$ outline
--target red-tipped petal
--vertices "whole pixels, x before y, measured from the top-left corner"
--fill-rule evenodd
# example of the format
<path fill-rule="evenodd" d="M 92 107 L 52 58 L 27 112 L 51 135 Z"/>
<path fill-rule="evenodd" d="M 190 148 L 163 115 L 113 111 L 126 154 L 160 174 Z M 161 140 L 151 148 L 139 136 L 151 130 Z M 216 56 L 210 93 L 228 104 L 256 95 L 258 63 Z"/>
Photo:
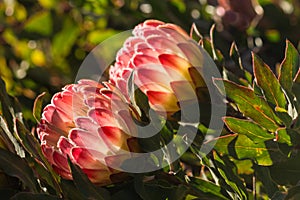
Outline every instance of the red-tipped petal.
<path fill-rule="evenodd" d="M 160 106 L 162 106 L 166 111 L 167 112 L 175 112 L 179 110 L 179 108 L 177 104 L 177 99 L 174 94 L 175 93 L 168 93 L 156 91 L 148 91 L 147 94 L 148 98 L 150 103 L 154 109 L 159 111 L 161 110 Z"/>
<path fill-rule="evenodd" d="M 99 136 L 98 132 L 88 132 L 83 130 L 77 129 L 72 129 L 69 136 L 70 140 L 76 144 L 76 146 L 84 148 L 87 148 L 101 152 L 104 154 L 106 154 L 110 151 L 109 150 L 104 142 Z"/>
<path fill-rule="evenodd" d="M 60 168 L 65 171 L 69 171 L 70 170 L 69 165 L 67 159 L 68 158 L 64 155 L 63 155 L 57 151 L 54 151 L 53 153 L 53 157 L 54 165 L 55 165 L 59 168 Z"/>
<path fill-rule="evenodd" d="M 167 72 L 175 78 L 176 74 L 178 77 L 179 73 L 185 80 L 190 81 L 191 79 L 188 70 L 191 66 L 191 65 L 187 60 L 176 55 L 170 54 L 163 54 L 158 57 L 163 66 L 164 65 Z"/>
<path fill-rule="evenodd" d="M 82 168 L 86 169 L 103 170 L 108 170 L 108 169 L 104 161 L 105 155 L 100 153 L 100 152 L 84 148 L 73 148 L 71 153 L 72 153 L 73 160 Z"/>
<path fill-rule="evenodd" d="M 108 147 L 113 150 L 117 150 L 122 149 L 128 151 L 127 140 L 130 136 L 131 135 L 127 135 L 124 131 L 119 128 L 110 126 L 104 126 L 99 129 L 99 133 L 100 137 L 104 140 Z"/>
<path fill-rule="evenodd" d="M 64 155 L 70 155 L 71 149 L 75 146 L 73 145 L 69 142 L 67 138 L 63 137 L 61 137 L 57 144 L 57 145 Z"/>

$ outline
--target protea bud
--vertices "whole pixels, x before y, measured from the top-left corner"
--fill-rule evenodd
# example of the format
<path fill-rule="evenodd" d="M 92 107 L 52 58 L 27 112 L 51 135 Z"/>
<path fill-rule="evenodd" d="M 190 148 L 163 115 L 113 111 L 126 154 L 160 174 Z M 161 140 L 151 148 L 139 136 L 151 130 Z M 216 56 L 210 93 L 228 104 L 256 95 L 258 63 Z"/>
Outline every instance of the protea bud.
<path fill-rule="evenodd" d="M 73 84 L 65 86 L 62 91 L 54 95 L 50 104 L 44 108 L 41 121 L 37 128 L 37 132 L 41 142 L 42 151 L 57 173 L 59 173 L 63 178 L 72 179 L 72 175 L 68 163 L 68 156 L 71 161 L 79 166 L 92 182 L 101 185 L 106 185 L 114 182 L 113 178 L 121 172 L 110 166 L 121 166 L 124 160 L 130 158 L 130 152 L 137 151 L 136 130 L 136 128 L 131 116 L 131 112 L 134 112 L 122 95 L 115 87 L 107 83 L 100 84 L 91 80 L 80 80 L 77 84 Z"/>
<path fill-rule="evenodd" d="M 159 113 L 162 112 L 170 115 L 180 110 L 180 104 L 184 102 L 191 102 L 197 100 L 196 90 L 207 87 L 200 73 L 205 62 L 203 51 L 195 41 L 191 39 L 186 32 L 176 25 L 155 20 L 148 20 L 143 23 L 135 27 L 133 31 L 133 36 L 128 38 L 125 42 L 122 48 L 118 52 L 115 64 L 110 69 L 110 81 L 118 87 L 127 97 L 131 96 L 129 88 L 131 79 L 148 98 L 151 108 Z"/>

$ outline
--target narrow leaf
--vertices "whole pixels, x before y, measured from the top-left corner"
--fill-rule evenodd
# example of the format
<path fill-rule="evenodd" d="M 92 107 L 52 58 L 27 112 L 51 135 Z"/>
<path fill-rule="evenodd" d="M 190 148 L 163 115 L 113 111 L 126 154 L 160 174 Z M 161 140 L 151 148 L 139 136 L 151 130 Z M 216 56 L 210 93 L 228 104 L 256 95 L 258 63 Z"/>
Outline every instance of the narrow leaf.
<path fill-rule="evenodd" d="M 279 189 L 276 183 L 272 180 L 269 169 L 268 167 L 254 165 L 253 167 L 255 170 L 256 175 L 257 179 L 258 179 L 263 183 L 263 187 L 264 187 L 267 193 L 270 198 L 277 192 L 279 192 Z"/>
<path fill-rule="evenodd" d="M 281 86 L 278 80 L 275 75 L 269 67 L 269 66 L 264 63 L 257 55 L 253 54 L 253 63 L 254 73 L 256 80 L 257 84 L 263 91 L 265 97 L 267 101 L 275 105 L 280 108 L 286 108 L 287 104 L 287 102 L 284 94 L 281 88 Z"/>
<path fill-rule="evenodd" d="M 275 132 L 283 123 L 264 99 L 256 96 L 253 90 L 249 88 L 242 86 L 236 84 L 230 81 L 219 79 L 214 79 L 214 83 L 218 88 L 221 93 L 222 94 L 236 103 L 238 107 L 240 112 L 244 114 L 245 116 L 250 118 L 257 123 L 271 132 Z M 225 92 L 223 89 L 222 84 L 224 84 Z"/>
<path fill-rule="evenodd" d="M 11 176 L 19 178 L 29 189 L 30 191 L 37 192 L 37 185 L 36 178 L 34 177 L 32 169 L 29 166 L 25 161 L 25 160 L 14 154 L 5 150 L 1 149 L 0 150 L 0 167 L 4 173 L 5 173 Z"/>
<path fill-rule="evenodd" d="M 42 108 L 43 100 L 45 96 L 46 93 L 44 92 L 42 93 L 35 99 L 33 109 L 33 115 L 36 121 L 39 122 L 41 118 Z"/>
<path fill-rule="evenodd" d="M 221 186 L 216 185 L 213 183 L 202 179 L 190 177 L 191 182 L 190 183 L 192 190 L 194 190 L 196 194 L 197 194 L 202 197 L 206 195 L 208 199 L 228 199 L 229 197 L 227 193 L 221 187 Z"/>
<path fill-rule="evenodd" d="M 299 70 L 300 62 L 300 58 L 299 54 L 297 50 L 290 41 L 286 40 L 286 44 L 285 57 L 283 61 L 280 66 L 279 81 L 282 86 L 286 91 L 291 92 L 292 87 L 294 78 L 295 78 L 298 68 Z"/>
<path fill-rule="evenodd" d="M 276 138 L 275 137 L 274 135 L 261 128 L 260 126 L 248 120 L 244 120 L 236 118 L 230 117 L 226 117 L 225 116 L 224 121 L 227 126 L 233 133 L 244 134 L 254 142 L 256 143 L 261 142 L 272 139 Z"/>
<path fill-rule="evenodd" d="M 236 175 L 238 174 L 234 171 L 235 167 L 233 163 L 225 156 L 222 157 L 222 158 L 217 154 L 219 153 L 214 152 L 213 154 L 214 158 L 214 162 L 216 166 L 218 171 L 225 182 L 232 190 L 232 192 L 239 195 L 240 199 L 248 199 L 248 197 L 245 186 L 244 185 L 240 178 Z"/>
<path fill-rule="evenodd" d="M 13 107 L 12 107 L 10 99 L 6 91 L 6 86 L 4 81 L 0 78 L 0 99 L 2 111 L 2 113 L 8 126 L 10 132 L 12 133 L 14 131 L 13 116 L 14 114 Z"/>
<path fill-rule="evenodd" d="M 91 199 L 106 200 L 110 199 L 110 195 L 109 195 L 108 191 L 103 188 L 99 188 L 94 185 L 82 171 L 79 167 L 71 162 L 69 162 L 71 169 L 74 182 L 77 188 L 87 199 Z"/>

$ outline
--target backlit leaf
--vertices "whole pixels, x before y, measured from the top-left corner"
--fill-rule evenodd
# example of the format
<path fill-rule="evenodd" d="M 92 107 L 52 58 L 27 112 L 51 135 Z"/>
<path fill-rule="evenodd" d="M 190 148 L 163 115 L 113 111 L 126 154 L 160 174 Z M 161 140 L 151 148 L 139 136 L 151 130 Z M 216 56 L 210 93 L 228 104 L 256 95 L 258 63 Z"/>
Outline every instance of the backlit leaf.
<path fill-rule="evenodd" d="M 242 86 L 236 84 L 230 81 L 219 79 L 214 79 L 214 82 L 222 94 L 236 103 L 239 110 L 242 113 L 247 117 L 251 118 L 254 121 L 271 132 L 275 132 L 283 123 L 268 104 L 263 98 L 257 96 L 252 89 Z M 225 92 L 220 85 L 223 82 L 225 88 Z"/>
<path fill-rule="evenodd" d="M 231 134 L 233 135 L 228 135 L 218 138 L 217 142 L 214 147 L 219 153 L 227 155 L 231 155 L 238 159 L 250 159 L 254 161 L 259 165 L 265 166 L 269 166 L 274 163 L 279 162 L 286 159 L 286 157 L 280 150 L 277 143 L 273 141 L 269 141 L 257 143 L 255 143 L 250 139 L 247 136 L 243 135 Z"/>
<path fill-rule="evenodd" d="M 282 108 L 286 108 L 287 103 L 285 97 L 285 96 L 282 90 L 279 82 L 275 75 L 269 67 L 269 66 L 264 63 L 257 55 L 253 54 L 253 64 L 254 72 L 257 84 L 263 91 L 263 93 L 268 102 L 270 102 L 278 107 Z"/>
<path fill-rule="evenodd" d="M 290 41 L 286 40 L 286 46 L 285 57 L 283 61 L 280 66 L 279 81 L 283 88 L 289 92 L 291 92 L 293 81 L 300 66 L 300 58 L 299 54 L 297 50 Z"/>
<path fill-rule="evenodd" d="M 261 128 L 260 126 L 248 120 L 244 120 L 236 118 L 230 117 L 226 117 L 225 116 L 224 121 L 227 126 L 233 133 L 244 134 L 254 142 L 256 143 L 258 142 L 262 142 L 268 140 L 273 139 L 276 137 L 274 135 Z"/>

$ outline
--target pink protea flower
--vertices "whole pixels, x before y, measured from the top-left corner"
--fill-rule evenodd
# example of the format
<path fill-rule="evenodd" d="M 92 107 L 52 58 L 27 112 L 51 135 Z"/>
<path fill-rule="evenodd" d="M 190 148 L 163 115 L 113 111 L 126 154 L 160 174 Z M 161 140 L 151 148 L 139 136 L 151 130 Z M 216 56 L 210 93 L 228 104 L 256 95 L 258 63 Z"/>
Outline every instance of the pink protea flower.
<path fill-rule="evenodd" d="M 128 104 L 120 92 L 113 86 L 107 83 L 100 84 L 91 80 L 80 80 L 77 84 L 73 84 L 65 86 L 62 91 L 54 95 L 50 104 L 44 108 L 41 121 L 37 128 L 37 132 L 41 142 L 42 151 L 56 172 L 66 179 L 72 179 L 72 177 L 67 159 L 67 155 L 72 162 L 80 166 L 83 171 L 93 183 L 104 185 L 114 182 L 113 178 L 121 172 L 109 166 L 121 166 L 122 162 L 130 157 L 130 152 L 136 152 L 138 149 L 136 138 L 136 128 L 131 116 L 134 111 Z"/>
<path fill-rule="evenodd" d="M 203 78 L 199 73 L 202 69 L 205 61 L 202 50 L 196 42 L 190 38 L 186 32 L 176 25 L 155 20 L 148 20 L 143 23 L 135 27 L 133 31 L 133 36 L 127 39 L 117 55 L 115 64 L 111 67 L 109 72 L 110 76 L 110 81 L 115 85 L 128 97 L 130 97 L 128 85 L 131 76 L 134 82 L 143 93 L 147 95 L 151 108 L 158 112 L 166 113 L 170 115 L 180 110 L 180 103 L 185 102 L 193 101 L 197 100 L 195 91 L 206 86 Z"/>

